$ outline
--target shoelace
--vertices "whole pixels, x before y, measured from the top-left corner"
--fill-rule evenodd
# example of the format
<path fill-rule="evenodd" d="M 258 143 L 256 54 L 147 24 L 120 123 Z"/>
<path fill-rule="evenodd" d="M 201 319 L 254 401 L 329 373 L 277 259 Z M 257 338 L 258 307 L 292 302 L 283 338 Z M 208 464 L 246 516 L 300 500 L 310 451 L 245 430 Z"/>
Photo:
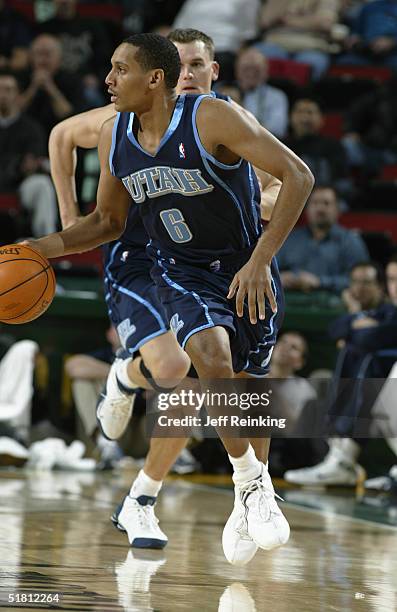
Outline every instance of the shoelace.
<path fill-rule="evenodd" d="M 268 503 L 269 499 L 276 498 L 282 501 L 284 501 L 282 497 L 277 494 L 273 489 L 266 486 L 261 477 L 257 479 L 252 480 L 244 484 L 240 487 L 240 498 L 245 510 L 244 521 L 246 524 L 248 512 L 247 500 L 250 494 L 259 491 L 259 493 L 256 504 L 258 513 L 264 521 L 268 521 L 270 519 L 271 511 L 270 504 Z M 266 508 L 266 513 L 264 517 L 262 509 Z"/>
<path fill-rule="evenodd" d="M 109 411 L 112 418 L 120 419 L 124 419 L 129 414 L 131 401 L 130 398 L 119 398 L 117 399 L 109 400 Z"/>
<path fill-rule="evenodd" d="M 143 505 L 139 504 L 139 502 L 135 500 L 134 508 L 130 509 L 131 514 L 137 512 L 139 524 L 143 527 L 150 527 L 148 528 L 156 527 L 159 521 L 154 513 L 153 507 L 150 505 Z"/>

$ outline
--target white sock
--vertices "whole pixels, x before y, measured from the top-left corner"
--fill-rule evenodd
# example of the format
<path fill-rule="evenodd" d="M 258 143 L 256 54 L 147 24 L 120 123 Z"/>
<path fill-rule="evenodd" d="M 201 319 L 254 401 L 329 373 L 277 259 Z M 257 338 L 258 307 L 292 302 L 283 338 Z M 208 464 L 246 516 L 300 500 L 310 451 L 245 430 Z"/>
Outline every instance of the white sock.
<path fill-rule="evenodd" d="M 116 367 L 116 371 L 117 377 L 121 384 L 128 388 L 133 389 L 137 387 L 136 383 L 129 378 L 128 371 L 128 367 L 134 358 L 130 357 L 131 358 L 124 359 L 119 362 Z"/>
<path fill-rule="evenodd" d="M 234 469 L 233 480 L 236 485 L 256 478 L 261 474 L 262 465 L 256 457 L 253 447 L 249 444 L 247 451 L 241 456 L 236 458 L 229 455 L 229 459 Z"/>
<path fill-rule="evenodd" d="M 129 495 L 133 498 L 136 498 L 142 495 L 157 497 L 158 494 L 162 486 L 163 481 L 158 481 L 153 479 L 146 474 L 143 469 L 141 469 L 131 487 Z"/>

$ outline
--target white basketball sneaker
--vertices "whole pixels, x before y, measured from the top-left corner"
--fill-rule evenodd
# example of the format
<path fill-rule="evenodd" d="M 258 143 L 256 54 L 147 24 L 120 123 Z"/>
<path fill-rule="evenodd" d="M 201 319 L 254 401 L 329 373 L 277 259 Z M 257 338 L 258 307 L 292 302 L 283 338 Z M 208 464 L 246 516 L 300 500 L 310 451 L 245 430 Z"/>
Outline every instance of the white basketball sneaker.
<path fill-rule="evenodd" d="M 116 510 L 111 517 L 112 521 L 119 530 L 126 532 L 131 546 L 138 548 L 146 548 L 161 549 L 165 547 L 168 541 L 167 536 L 163 533 L 158 524 L 158 520 L 154 512 L 155 497 L 142 495 L 137 498 L 133 498 L 127 495 L 122 503 Z"/>
<path fill-rule="evenodd" d="M 311 467 L 294 470 L 289 470 L 284 474 L 284 478 L 287 482 L 300 485 L 314 486 L 318 485 L 341 486 L 354 486 L 365 481 L 365 470 L 356 462 L 355 458 L 358 453 L 356 447 L 360 448 L 354 441 L 347 438 L 343 439 L 335 438 L 329 440 L 330 447 L 328 452 L 324 459 L 318 464 Z"/>
<path fill-rule="evenodd" d="M 225 557 L 232 564 L 241 566 L 247 564 L 253 557 L 259 547 L 269 551 L 288 542 L 290 532 L 289 524 L 278 506 L 275 497 L 282 499 L 275 493 L 271 479 L 266 467 L 262 463 L 262 471 L 259 477 L 241 484 L 235 484 L 235 499 L 233 511 L 224 528 L 222 541 Z"/>
<path fill-rule="evenodd" d="M 138 387 L 130 389 L 126 387 L 118 380 L 116 371 L 118 364 L 123 360 L 116 358 L 111 367 L 107 380 L 105 389 L 100 396 L 97 405 L 97 418 L 104 436 L 110 440 L 115 440 L 121 437 L 127 427 L 131 417 L 136 394 Z"/>

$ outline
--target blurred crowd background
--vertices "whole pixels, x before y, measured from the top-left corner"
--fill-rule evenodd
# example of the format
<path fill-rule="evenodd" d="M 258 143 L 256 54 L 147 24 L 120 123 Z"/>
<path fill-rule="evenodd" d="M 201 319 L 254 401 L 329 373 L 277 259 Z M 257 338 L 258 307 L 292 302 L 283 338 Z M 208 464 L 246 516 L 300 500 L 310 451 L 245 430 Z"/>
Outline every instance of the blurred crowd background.
<path fill-rule="evenodd" d="M 297 381 L 298 407 L 295 412 L 296 426 L 307 402 L 311 411 L 315 401 L 328 401 L 323 381 L 330 378 L 335 389 L 342 378 L 391 377 L 397 356 L 397 64 L 397 2 L 393 0 L 107 0 L 0 0 L 0 244 L 10 243 L 25 236 L 39 237 L 60 228 L 56 197 L 51 180 L 47 148 L 50 130 L 65 117 L 109 103 L 104 82 L 113 49 L 128 35 L 146 30 L 166 34 L 172 29 L 192 27 L 208 34 L 214 39 L 221 75 L 213 88 L 228 95 L 255 115 L 260 123 L 297 153 L 310 167 L 316 179 L 316 187 L 297 226 L 278 255 L 287 300 L 286 332 L 275 351 L 272 376 Z M 64 320 L 73 332 L 67 341 L 58 339 L 58 352 L 64 345 L 55 414 L 48 388 L 54 367 L 45 358 L 54 349 L 54 336 L 44 332 L 36 345 L 23 346 L 32 365 L 34 388 L 24 399 L 30 415 L 12 423 L 15 433 L 3 431 L 4 437 L 30 443 L 30 424 L 43 425 L 35 439 L 61 433 L 66 440 L 95 436 L 95 423 L 80 409 L 76 381 L 104 379 L 112 353 L 95 353 L 104 341 L 106 315 L 96 316 L 96 340 L 79 335 L 76 325 L 83 312 L 68 306 Z M 274 468 L 279 474 L 326 460 L 338 466 L 342 457 L 349 467 L 341 477 L 348 484 L 355 484 L 361 473 L 356 462 L 365 444 L 354 439 L 354 432 L 341 425 L 341 416 L 353 418 L 364 411 L 368 421 L 377 397 L 366 403 L 356 396 L 340 403 L 334 433 L 345 437 L 344 447 L 318 442 L 275 443 Z M 56 261 L 59 300 L 83 284 L 85 294 L 99 285 L 101 257 L 98 251 Z M 99 168 L 96 150 L 78 153 L 77 172 L 78 198 L 83 214 L 94 207 Z M 180 470 L 226 470 L 219 448 L 205 440 Z M 97 361 L 100 369 L 82 376 L 83 364 L 66 358 L 71 352 Z M 389 466 L 397 452 L 393 430 L 379 432 L 390 444 Z M 5 356 L 14 346 L 11 327 L 1 333 Z M 99 461 L 105 457 L 103 441 L 96 439 Z M 312 380 L 309 391 L 296 372 Z M 113 449 L 112 461 L 122 456 L 123 448 Z M 11 424 L 4 414 L 0 418 L 5 428 Z M 73 402 L 80 417 L 68 410 Z M 291 481 L 312 477 L 291 475 Z M 113 349 L 118 341 L 109 336 Z"/>

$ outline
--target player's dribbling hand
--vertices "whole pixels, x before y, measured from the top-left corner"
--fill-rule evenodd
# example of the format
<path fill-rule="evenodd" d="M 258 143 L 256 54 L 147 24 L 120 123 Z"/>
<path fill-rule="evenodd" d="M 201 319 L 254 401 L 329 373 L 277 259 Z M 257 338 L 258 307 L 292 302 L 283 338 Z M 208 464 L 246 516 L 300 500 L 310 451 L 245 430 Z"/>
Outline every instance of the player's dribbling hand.
<path fill-rule="evenodd" d="M 257 263 L 256 260 L 250 259 L 235 275 L 229 287 L 228 299 L 233 298 L 236 294 L 236 312 L 239 317 L 243 316 L 244 301 L 247 294 L 248 297 L 248 305 L 250 322 L 254 325 L 257 321 L 257 311 L 260 320 L 264 320 L 266 315 L 265 310 L 265 297 L 269 300 L 270 306 L 274 314 L 277 310 L 277 306 L 275 296 L 271 284 L 271 276 L 270 265 L 262 262 Z"/>
<path fill-rule="evenodd" d="M 25 246 L 26 246 L 31 248 L 37 252 L 43 255 L 44 254 L 41 249 L 39 245 L 38 241 L 37 241 L 33 239 L 26 239 L 18 243 L 22 245 Z"/>

